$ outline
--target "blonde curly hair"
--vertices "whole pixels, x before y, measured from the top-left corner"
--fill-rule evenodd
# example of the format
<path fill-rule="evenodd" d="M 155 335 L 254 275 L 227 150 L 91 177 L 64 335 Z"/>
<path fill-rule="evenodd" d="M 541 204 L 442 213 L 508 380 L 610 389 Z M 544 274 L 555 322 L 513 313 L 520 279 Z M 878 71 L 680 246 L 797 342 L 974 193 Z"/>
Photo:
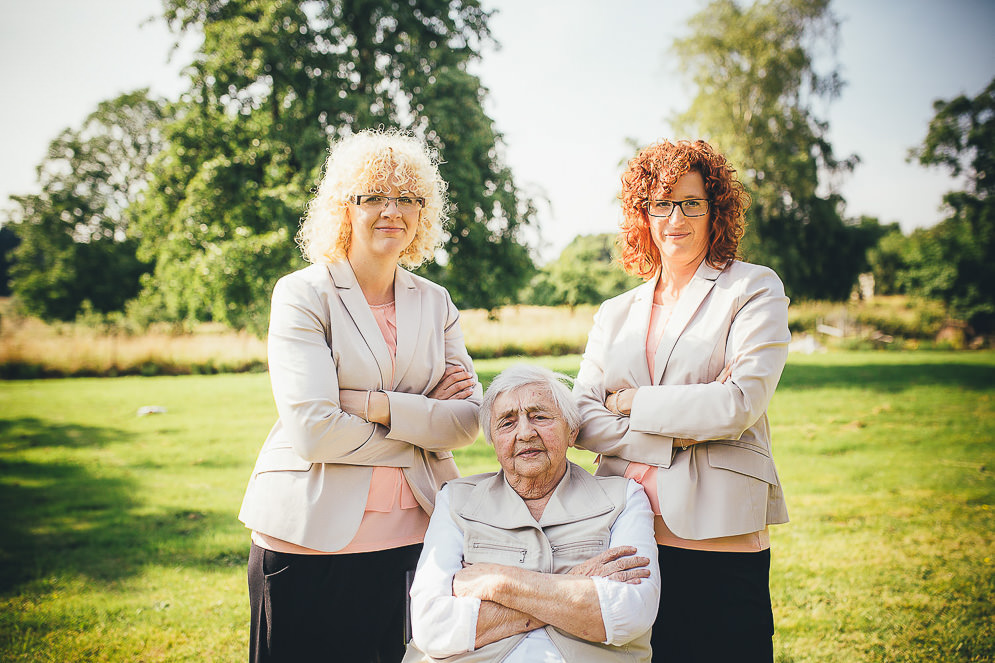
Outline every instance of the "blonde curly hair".
<path fill-rule="evenodd" d="M 435 250 L 442 243 L 444 226 L 448 217 L 447 184 L 439 175 L 437 157 L 422 140 L 399 130 L 382 128 L 362 131 L 332 143 L 323 170 L 323 176 L 315 195 L 310 201 L 296 238 L 304 259 L 312 263 L 329 263 L 344 260 L 349 250 L 352 231 L 347 212 L 357 193 L 387 193 L 390 184 L 425 199 L 425 206 L 421 209 L 415 237 L 400 255 L 399 262 L 404 267 L 415 267 L 434 256 Z"/>

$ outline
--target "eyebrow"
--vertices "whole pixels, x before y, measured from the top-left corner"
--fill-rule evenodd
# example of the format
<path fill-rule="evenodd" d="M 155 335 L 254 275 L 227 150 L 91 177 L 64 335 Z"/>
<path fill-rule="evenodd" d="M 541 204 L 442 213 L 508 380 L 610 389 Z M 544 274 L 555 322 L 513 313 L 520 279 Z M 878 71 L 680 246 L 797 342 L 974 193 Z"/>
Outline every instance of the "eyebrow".
<path fill-rule="evenodd" d="M 525 412 L 529 414 L 537 412 L 550 413 L 553 411 L 540 405 L 531 405 L 524 408 Z M 514 407 L 497 413 L 496 417 L 498 420 L 506 418 L 511 415 L 516 414 L 520 411 L 520 408 Z"/>

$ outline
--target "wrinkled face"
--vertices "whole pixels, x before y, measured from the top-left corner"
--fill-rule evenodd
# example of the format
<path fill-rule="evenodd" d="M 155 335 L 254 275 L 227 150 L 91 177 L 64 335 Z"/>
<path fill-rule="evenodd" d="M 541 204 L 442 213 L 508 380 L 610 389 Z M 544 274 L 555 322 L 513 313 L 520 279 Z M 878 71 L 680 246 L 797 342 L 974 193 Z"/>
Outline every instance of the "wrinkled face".
<path fill-rule="evenodd" d="M 566 451 L 575 442 L 577 431 L 571 432 L 568 425 L 547 388 L 539 384 L 523 386 L 499 395 L 494 403 L 490 426 L 490 432 L 499 462 L 505 473 L 509 483 L 521 494 L 520 485 L 525 490 L 533 486 L 555 485 L 563 476 L 567 467 Z"/>
<path fill-rule="evenodd" d="M 354 199 L 347 209 L 352 231 L 348 253 L 350 259 L 359 260 L 378 258 L 391 259 L 395 262 L 413 240 L 417 232 L 420 216 L 420 208 L 406 211 L 399 208 L 396 200 L 391 200 L 379 205 L 357 205 Z M 370 187 L 368 191 L 360 191 L 356 194 L 378 194 L 393 198 L 412 194 L 407 187 L 399 187 L 393 183 L 389 185 L 375 185 Z"/>
<path fill-rule="evenodd" d="M 697 217 L 687 217 L 679 206 L 675 206 L 669 217 L 647 216 L 652 240 L 659 251 L 663 262 L 675 265 L 698 264 L 707 254 L 712 213 L 711 208 L 705 215 Z M 708 199 L 702 175 L 696 171 L 690 171 L 676 181 L 671 191 L 667 191 L 662 187 L 650 193 L 649 198 L 653 200 L 667 200 L 675 202 Z"/>

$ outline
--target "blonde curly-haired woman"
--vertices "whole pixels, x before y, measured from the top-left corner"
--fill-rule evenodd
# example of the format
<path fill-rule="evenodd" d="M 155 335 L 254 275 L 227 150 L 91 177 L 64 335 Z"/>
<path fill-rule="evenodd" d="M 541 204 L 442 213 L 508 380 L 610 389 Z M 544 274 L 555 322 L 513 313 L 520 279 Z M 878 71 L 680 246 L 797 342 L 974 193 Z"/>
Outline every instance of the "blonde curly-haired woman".
<path fill-rule="evenodd" d="M 459 475 L 450 450 L 471 444 L 477 435 L 481 390 L 464 343 L 457 311 L 445 289 L 405 270 L 431 257 L 440 242 L 447 209 L 446 185 L 439 175 L 436 160 L 420 139 L 395 131 L 373 130 L 346 137 L 332 146 L 317 193 L 310 204 L 297 239 L 310 266 L 281 278 L 274 289 L 268 343 L 269 370 L 279 418 L 262 447 L 249 482 L 239 517 L 252 530 L 248 577 L 251 612 L 250 661 L 399 661 L 404 653 L 406 578 L 415 567 L 439 486 Z"/>

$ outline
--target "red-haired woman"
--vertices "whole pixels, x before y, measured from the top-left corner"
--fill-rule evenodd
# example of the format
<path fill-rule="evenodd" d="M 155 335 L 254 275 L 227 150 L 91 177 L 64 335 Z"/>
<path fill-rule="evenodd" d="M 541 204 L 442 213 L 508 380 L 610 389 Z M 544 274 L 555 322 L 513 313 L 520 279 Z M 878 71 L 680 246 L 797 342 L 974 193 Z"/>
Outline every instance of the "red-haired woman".
<path fill-rule="evenodd" d="M 790 337 L 783 284 L 772 270 L 736 260 L 749 198 L 727 160 L 706 141 L 659 142 L 642 150 L 630 161 L 622 179 L 623 222 L 619 236 L 624 269 L 647 280 L 643 285 L 603 303 L 595 318 L 575 387 L 584 421 L 576 446 L 601 454 L 597 474 L 626 476 L 642 483 L 654 508 L 662 586 L 661 603 L 653 634 L 654 661 L 772 661 L 773 622 L 769 589 L 769 525 L 788 521 L 784 498 L 773 461 L 766 410 L 785 364 Z"/>

